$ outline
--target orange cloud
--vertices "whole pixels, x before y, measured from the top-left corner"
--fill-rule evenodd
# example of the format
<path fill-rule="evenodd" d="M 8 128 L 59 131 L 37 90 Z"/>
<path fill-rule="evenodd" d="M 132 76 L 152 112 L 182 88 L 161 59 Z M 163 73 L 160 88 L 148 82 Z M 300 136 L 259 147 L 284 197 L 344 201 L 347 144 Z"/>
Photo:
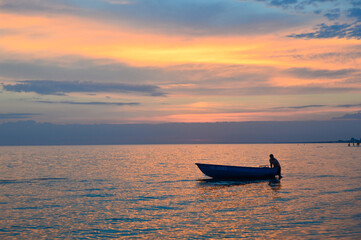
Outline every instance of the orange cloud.
<path fill-rule="evenodd" d="M 56 57 L 66 55 L 77 55 L 92 58 L 101 58 L 112 59 L 132 65 L 143 66 L 163 66 L 190 63 L 243 64 L 260 64 L 265 65 L 278 63 L 277 61 L 265 58 L 257 52 L 267 47 L 263 39 L 253 39 L 238 37 L 214 37 L 190 38 L 183 36 L 169 36 L 142 32 L 122 26 L 115 26 L 86 19 L 67 16 L 45 17 L 26 15 L 6 14 L 0 13 L 1 20 L 0 28 L 7 29 L 8 33 L 0 39 L 0 45 L 3 51 L 26 55 L 38 58 Z"/>
<path fill-rule="evenodd" d="M 165 66 L 187 64 L 199 64 L 252 65 L 275 66 L 280 68 L 299 67 L 314 67 L 316 63 L 318 68 L 332 68 L 341 67 L 339 62 L 332 63 L 320 60 L 305 60 L 295 57 L 300 54 L 304 56 L 338 50 L 342 51 L 347 46 L 354 46 L 360 43 L 356 40 L 335 39 L 309 40 L 293 39 L 269 35 L 248 37 L 222 36 L 210 37 L 191 37 L 171 35 L 171 36 L 156 34 L 129 28 L 125 26 L 116 26 L 84 18 L 79 18 L 68 16 L 55 16 L 51 17 L 0 13 L 1 22 L 0 28 L 8 31 L 0 40 L 0 46 L 3 51 L 39 58 L 49 58 L 67 55 L 76 55 L 96 59 L 111 59 L 131 65 L 140 66 Z M 351 66 L 359 66 L 360 59 L 354 62 Z M 349 68 L 350 63 L 346 63 Z"/>
<path fill-rule="evenodd" d="M 225 108 L 236 102 L 240 102 L 245 105 L 252 103 L 253 99 L 241 98 L 229 100 L 219 99 L 231 92 L 238 96 L 247 95 L 247 90 L 251 87 L 257 87 L 261 89 L 257 96 L 266 94 L 267 88 L 277 86 L 285 88 L 285 92 L 289 91 L 287 87 L 316 85 L 321 86 L 344 86 L 343 79 L 303 78 L 284 73 L 287 69 L 297 68 L 339 70 L 346 69 L 360 69 L 361 57 L 348 60 L 341 61 L 336 57 L 330 58 L 328 53 L 343 53 L 359 45 L 359 40 L 351 39 L 322 39 L 304 40 L 270 35 L 258 36 L 208 36 L 192 37 L 181 35 L 165 35 L 153 33 L 145 30 L 133 29 L 123 24 L 117 25 L 101 22 L 79 17 L 55 15 L 51 16 L 41 16 L 0 13 L 2 34 L 0 41 L 0 49 L 3 58 L 21 58 L 26 60 L 37 59 L 52 59 L 64 56 L 75 56 L 93 59 L 107 59 L 133 66 L 146 67 L 159 67 L 171 72 L 179 73 L 180 77 L 187 80 L 176 82 L 171 79 L 157 84 L 170 93 L 168 100 L 169 104 L 167 109 L 159 100 L 142 99 L 147 103 L 150 110 L 143 109 L 143 116 L 153 111 L 163 116 L 150 116 L 146 118 L 136 117 L 132 118 L 128 117 L 127 121 L 184 122 L 247 121 L 271 119 L 276 119 L 281 117 L 292 118 L 293 113 L 285 112 L 276 114 L 263 112 L 253 113 L 213 113 L 220 109 Z M 215 96 L 212 100 L 197 99 L 203 92 L 199 91 L 207 88 L 215 92 L 204 91 L 204 96 Z M 262 100 L 258 106 L 264 106 L 276 98 Z M 328 96 L 329 100 L 339 101 L 339 96 Z M 217 95 L 221 88 L 230 89 Z M 303 115 L 298 111 L 294 118 L 298 118 Z M 235 89 L 246 90 L 238 94 Z M 192 93 L 192 89 L 198 89 L 198 93 Z M 351 86 L 355 86 L 360 83 L 356 81 Z M 311 111 L 302 114 L 316 113 Z M 247 80 L 248 75 L 254 77 Z M 301 102 L 306 100 L 296 100 Z"/>
<path fill-rule="evenodd" d="M 320 120 L 328 120 L 334 115 L 341 116 L 347 113 L 351 110 L 356 111 L 360 109 L 358 106 L 353 109 L 348 109 L 348 110 L 329 107 L 324 108 L 316 109 L 303 109 L 284 111 L 271 111 L 267 110 L 256 112 L 246 112 L 238 113 L 240 112 L 218 113 L 192 113 L 176 114 L 164 115 L 160 116 L 158 115 L 145 118 L 141 117 L 131 118 L 133 119 L 127 119 L 128 122 L 138 123 L 141 122 L 149 122 L 149 121 L 157 123 L 168 122 L 198 122 L 202 123 L 209 122 L 228 122 L 251 121 L 301 121 L 314 120 L 316 116 Z"/>

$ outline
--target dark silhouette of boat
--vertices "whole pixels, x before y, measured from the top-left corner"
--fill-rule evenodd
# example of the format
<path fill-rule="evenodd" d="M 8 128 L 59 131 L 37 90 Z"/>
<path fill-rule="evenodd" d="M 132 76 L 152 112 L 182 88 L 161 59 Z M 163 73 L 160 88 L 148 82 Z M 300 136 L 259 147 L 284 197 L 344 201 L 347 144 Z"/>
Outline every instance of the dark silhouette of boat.
<path fill-rule="evenodd" d="M 210 164 L 196 163 L 199 169 L 206 175 L 213 178 L 220 179 L 269 179 L 274 178 L 277 173 L 277 168 L 263 167 L 248 167 L 238 166 L 220 165 Z"/>

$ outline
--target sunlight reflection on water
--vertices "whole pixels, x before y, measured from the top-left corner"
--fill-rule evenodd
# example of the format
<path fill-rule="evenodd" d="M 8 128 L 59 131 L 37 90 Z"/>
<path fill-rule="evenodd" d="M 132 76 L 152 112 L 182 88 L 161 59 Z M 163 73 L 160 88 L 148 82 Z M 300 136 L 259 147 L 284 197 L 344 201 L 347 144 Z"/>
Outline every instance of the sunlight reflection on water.
<path fill-rule="evenodd" d="M 338 238 L 357 239 L 361 237 L 361 175 L 360 156 L 361 148 L 348 148 L 342 144 L 260 144 L 256 145 L 151 145 L 129 146 L 64 146 L 30 147 L 1 147 L 0 161 L 2 166 L 0 173 L 0 237 L 10 239 L 37 239 L 122 238 L 169 239 L 246 238 L 283 239 Z M 195 162 L 255 166 L 268 164 L 268 153 L 274 153 L 281 163 L 284 177 L 281 181 L 275 180 L 243 181 L 218 181 L 207 178 L 196 168 Z"/>

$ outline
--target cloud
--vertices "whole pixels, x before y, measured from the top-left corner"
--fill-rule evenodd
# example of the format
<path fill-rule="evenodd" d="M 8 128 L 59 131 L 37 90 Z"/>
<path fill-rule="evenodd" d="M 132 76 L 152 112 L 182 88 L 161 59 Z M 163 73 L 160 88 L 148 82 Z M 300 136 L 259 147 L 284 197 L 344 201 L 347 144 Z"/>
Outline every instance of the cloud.
<path fill-rule="evenodd" d="M 361 39 L 361 3 L 357 0 L 257 0 L 255 1 L 263 2 L 270 6 L 279 7 L 286 11 L 294 11 L 301 14 L 307 14 L 308 17 L 313 16 L 322 16 L 326 18 L 325 20 L 319 19 L 319 24 L 315 25 L 312 31 L 301 33 L 295 33 L 287 35 L 289 37 L 301 39 L 315 39 L 338 38 L 350 38 Z"/>
<path fill-rule="evenodd" d="M 99 59 L 95 60 L 74 56 L 67 56 L 45 59 L 32 59 L 32 61 L 8 59 L 4 56 L 0 56 L 0 77 L 11 79 L 16 79 L 20 80 L 27 79 L 43 79 L 44 75 L 48 79 L 59 81 L 65 81 L 71 79 L 75 79 L 81 81 L 99 81 L 99 79 L 107 79 L 108 82 L 127 82 L 130 78 L 133 83 L 137 82 L 141 83 L 145 79 L 151 81 L 155 79 L 159 79 L 162 73 L 159 69 L 143 67 L 133 67 L 125 65 L 126 64 L 117 63 L 109 59 Z M 149 77 L 154 76 L 154 79 Z"/>
<path fill-rule="evenodd" d="M 332 3 L 335 3 L 337 5 L 338 0 L 254 0 L 259 2 L 263 2 L 270 6 L 280 7 L 285 9 L 304 10 L 307 8 L 316 8 L 323 4 L 327 4 L 332 6 Z M 346 0 L 342 0 L 340 1 L 344 1 Z"/>
<path fill-rule="evenodd" d="M 2 84 L 4 90 L 8 91 L 17 92 L 34 92 L 38 94 L 53 95 L 63 95 L 67 93 L 76 92 L 84 92 L 91 93 L 100 92 L 123 93 L 127 93 L 131 92 L 140 93 L 153 96 L 164 96 L 165 94 L 161 92 L 159 86 L 149 85 L 137 85 L 133 84 L 111 83 L 80 82 L 53 81 L 49 80 L 29 80 L 25 81 L 20 81 L 15 84 Z"/>
<path fill-rule="evenodd" d="M 342 24 L 338 24 L 338 23 L 332 25 L 328 25 L 323 23 L 318 25 L 317 25 L 314 32 L 303 33 L 299 34 L 294 34 L 288 35 L 288 37 L 297 38 L 314 39 L 335 38 L 353 38 L 360 39 L 361 37 L 361 24 L 356 23 L 350 24 L 346 23 Z"/>
<path fill-rule="evenodd" d="M 361 58 L 361 51 L 360 49 L 356 47 L 351 47 L 353 48 L 343 48 L 342 50 L 333 52 L 316 53 L 300 55 L 301 54 L 292 55 L 290 56 L 296 59 L 304 60 L 308 61 L 311 60 L 320 60 L 328 62 L 346 63 L 344 62 L 354 61 Z"/>
<path fill-rule="evenodd" d="M 255 1 L 264 2 L 270 5 L 275 6 L 282 7 L 286 8 L 299 2 L 297 1 L 299 0 L 257 0 Z"/>
<path fill-rule="evenodd" d="M 313 108 L 324 107 L 327 105 L 303 105 L 305 106 L 301 106 L 287 107 L 288 108 L 298 109 Z"/>
<path fill-rule="evenodd" d="M 340 117 L 334 118 L 332 119 L 359 119 L 357 120 L 361 119 L 361 111 L 358 112 L 349 114 L 345 114 L 345 115 Z"/>
<path fill-rule="evenodd" d="M 9 0 L 0 0 L 0 4 L 2 11 L 13 12 L 29 13 L 36 12 L 51 12 L 55 13 L 75 11 L 76 9 L 75 5 L 70 4 L 70 1 L 56 0 L 49 1 L 47 0 L 15 0 L 17 1 Z"/>
<path fill-rule="evenodd" d="M 361 8 L 352 8 L 348 10 L 348 17 L 356 19 L 357 21 L 361 21 Z"/>
<path fill-rule="evenodd" d="M 299 78 L 308 79 L 313 79 L 317 78 L 317 79 L 321 78 L 330 79 L 337 79 L 349 77 L 349 76 L 358 71 L 359 70 L 353 69 L 349 69 L 333 70 L 321 69 L 301 68 L 291 68 L 285 71 L 285 72 Z"/>
<path fill-rule="evenodd" d="M 315 108 L 331 107 L 342 108 L 346 108 L 361 107 L 361 103 L 359 104 L 352 104 L 334 105 L 311 105 L 295 106 L 281 107 L 271 108 L 274 109 L 298 109 Z"/>
<path fill-rule="evenodd" d="M 180 92 L 182 93 L 190 91 L 194 94 L 201 96 L 210 96 L 208 95 L 217 96 L 256 96 L 293 95 L 316 94 L 327 94 L 340 93 L 357 92 L 361 90 L 361 87 L 338 87 L 320 86 L 315 84 L 307 86 L 290 86 L 286 87 L 278 86 L 258 86 L 245 88 L 243 87 L 203 87 L 205 86 L 194 87 L 190 89 L 181 89 L 173 90 L 174 93 Z"/>
<path fill-rule="evenodd" d="M 316 26 L 316 30 L 308 33 L 294 34 L 288 36 L 296 38 L 320 38 L 345 37 L 360 38 L 360 32 L 358 24 L 361 19 L 361 10 L 358 6 L 357 1 L 347 0 L 253 0 L 236 0 L 174 0 L 170 1 L 148 0 L 96 0 L 86 1 L 70 0 L 66 1 L 60 0 L 49 1 L 45 0 L 2 0 L 1 5 L 2 11 L 24 14 L 58 14 L 89 18 L 121 26 L 125 26 L 143 31 L 164 32 L 168 34 L 207 35 L 246 35 L 272 33 L 309 22 L 314 17 L 320 17 L 320 12 L 328 20 L 338 20 L 343 15 L 350 19 L 356 19 L 356 23 L 352 24 L 348 23 L 340 24 L 336 23 L 329 25 L 323 23 Z M 303 15 L 297 13 L 307 13 L 307 18 Z"/>
<path fill-rule="evenodd" d="M 174 0 L 170 1 L 148 0 L 117 1 L 111 0 L 106 1 L 102 0 L 83 1 L 71 0 L 66 1 L 60 0 L 46 1 L 48 0 L 19 0 L 15 1 L 9 0 L 2 3 L 2 10 L 18 13 L 63 14 L 86 17 L 115 24 L 127 25 L 133 29 L 139 29 L 149 31 L 165 32 L 169 34 L 205 35 L 234 34 L 242 35 L 272 33 L 278 30 L 298 25 L 302 21 L 309 21 L 297 15 L 286 13 L 279 9 L 269 8 L 257 2 L 251 1 L 217 0 Z"/>
<path fill-rule="evenodd" d="M 340 105 L 336 105 L 337 107 L 348 108 L 357 107 L 361 107 L 361 103 L 359 104 L 348 104 Z"/>
<path fill-rule="evenodd" d="M 37 116 L 42 114 L 34 113 L 0 113 L 0 119 L 25 119 L 32 118 L 33 116 Z"/>
<path fill-rule="evenodd" d="M 17 33 L 17 31 L 12 29 L 0 28 L 0 36 L 5 36 L 10 35 L 16 33 Z"/>
<path fill-rule="evenodd" d="M 328 11 L 328 12 L 323 15 L 330 20 L 335 20 L 339 19 L 341 12 L 339 8 L 335 8 L 337 9 L 332 9 Z"/>
<path fill-rule="evenodd" d="M 34 101 L 39 103 L 54 104 L 63 104 L 80 105 L 108 105 L 125 106 L 131 106 L 140 105 L 140 103 L 134 102 L 127 103 L 121 102 L 84 102 L 66 101 Z"/>

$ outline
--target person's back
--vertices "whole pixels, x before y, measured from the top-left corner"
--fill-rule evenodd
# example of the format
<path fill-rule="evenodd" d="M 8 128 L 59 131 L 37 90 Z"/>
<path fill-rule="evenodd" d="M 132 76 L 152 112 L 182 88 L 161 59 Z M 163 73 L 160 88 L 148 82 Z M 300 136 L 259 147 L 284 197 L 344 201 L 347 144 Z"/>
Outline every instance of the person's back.
<path fill-rule="evenodd" d="M 280 167 L 280 163 L 278 161 L 273 155 L 272 153 L 270 156 L 270 166 L 273 167 Z"/>
<path fill-rule="evenodd" d="M 281 173 L 281 168 L 280 164 L 277 159 L 272 155 L 274 154 L 270 154 L 270 167 L 273 168 L 278 168 L 278 171 L 276 175 L 279 175 L 280 178 L 282 178 Z"/>

